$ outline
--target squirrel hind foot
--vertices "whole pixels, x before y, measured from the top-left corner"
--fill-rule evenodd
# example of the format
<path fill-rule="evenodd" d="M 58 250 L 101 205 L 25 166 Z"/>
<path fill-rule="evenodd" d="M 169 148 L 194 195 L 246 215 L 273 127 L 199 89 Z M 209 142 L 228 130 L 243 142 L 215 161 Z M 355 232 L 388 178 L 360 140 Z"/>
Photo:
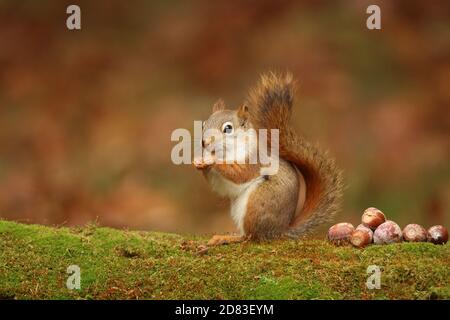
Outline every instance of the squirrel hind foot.
<path fill-rule="evenodd" d="M 246 241 L 248 239 L 244 236 L 230 235 L 215 235 L 208 241 L 207 245 L 209 246 L 213 246 L 224 245 L 234 243 L 238 243 Z"/>

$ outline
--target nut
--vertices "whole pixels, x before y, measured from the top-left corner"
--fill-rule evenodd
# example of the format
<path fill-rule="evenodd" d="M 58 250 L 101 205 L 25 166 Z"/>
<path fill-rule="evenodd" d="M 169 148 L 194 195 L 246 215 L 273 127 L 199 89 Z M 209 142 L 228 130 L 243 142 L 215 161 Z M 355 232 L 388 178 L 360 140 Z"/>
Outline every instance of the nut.
<path fill-rule="evenodd" d="M 365 210 L 362 216 L 362 224 L 371 229 L 374 230 L 380 225 L 386 221 L 386 218 L 384 214 L 379 209 L 372 207 L 370 207 Z"/>
<path fill-rule="evenodd" d="M 444 226 L 440 225 L 436 225 L 431 227 L 428 229 L 428 241 L 431 242 L 435 244 L 443 244 L 447 243 L 448 239 L 448 231 Z"/>
<path fill-rule="evenodd" d="M 357 226 L 355 230 L 360 230 L 364 231 L 368 233 L 370 237 L 370 239 L 369 243 L 372 243 L 373 241 L 373 231 L 369 228 L 365 226 L 362 224 L 361 224 Z"/>
<path fill-rule="evenodd" d="M 400 227 L 394 222 L 389 220 L 378 226 L 374 233 L 374 243 L 377 244 L 388 244 L 392 243 L 401 242 L 402 240 L 402 231 Z"/>
<path fill-rule="evenodd" d="M 362 248 L 366 246 L 371 243 L 371 235 L 366 231 L 359 229 L 358 229 L 353 232 L 351 236 L 350 241 L 353 246 L 358 248 Z"/>
<path fill-rule="evenodd" d="M 336 245 L 344 245 L 349 244 L 352 233 L 355 230 L 353 225 L 349 223 L 338 223 L 329 228 L 328 233 L 328 240 L 332 243 Z"/>
<path fill-rule="evenodd" d="M 402 231 L 403 235 L 403 239 L 408 242 L 426 242 L 427 240 L 427 230 L 420 225 L 416 224 L 408 224 Z"/>

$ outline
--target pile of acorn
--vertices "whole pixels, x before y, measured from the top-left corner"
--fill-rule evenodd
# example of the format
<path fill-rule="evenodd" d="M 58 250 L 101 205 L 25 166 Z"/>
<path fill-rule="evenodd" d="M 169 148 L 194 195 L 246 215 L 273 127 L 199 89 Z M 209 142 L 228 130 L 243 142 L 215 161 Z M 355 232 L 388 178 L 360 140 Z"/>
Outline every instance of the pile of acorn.
<path fill-rule="evenodd" d="M 403 241 L 412 242 L 431 242 L 435 244 L 445 244 L 448 240 L 448 232 L 446 228 L 440 225 L 433 226 L 427 230 L 419 224 L 409 224 L 402 230 L 396 222 L 386 219 L 385 215 L 379 209 L 371 207 L 365 210 L 362 216 L 362 223 L 355 228 L 352 224 L 344 222 L 333 225 L 328 231 L 328 240 L 335 245 L 346 245 L 351 244 L 356 247 L 362 248 L 372 243 L 377 244 L 386 244 L 395 243 Z"/>

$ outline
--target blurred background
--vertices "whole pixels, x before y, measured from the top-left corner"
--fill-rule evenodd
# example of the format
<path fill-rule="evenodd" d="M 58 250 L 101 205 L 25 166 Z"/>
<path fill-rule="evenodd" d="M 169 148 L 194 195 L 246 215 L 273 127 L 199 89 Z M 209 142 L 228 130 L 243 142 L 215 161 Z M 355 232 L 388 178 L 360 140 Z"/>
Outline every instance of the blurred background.
<path fill-rule="evenodd" d="M 174 166 L 170 159 L 172 131 L 177 128 L 193 129 L 193 121 L 207 118 L 214 102 L 221 96 L 229 106 L 238 106 L 261 72 L 269 70 L 290 70 L 299 82 L 293 121 L 296 129 L 311 140 L 330 150 L 345 171 L 346 186 L 344 207 L 337 220 L 358 223 L 365 207 L 376 206 L 401 225 L 414 222 L 427 226 L 450 223 L 450 2 L 446 1 L 230 1 L 4 1 L 0 3 L 0 218 L 28 223 L 55 225 L 83 225 L 89 222 L 111 227 L 190 233 L 210 233 L 234 230 L 226 201 L 213 194 L 201 174 L 189 165 Z M 66 8 L 70 3 L 81 6 L 82 31 L 69 31 L 66 27 Z M 371 3 L 381 6 L 382 30 L 368 30 L 366 9 Z"/>

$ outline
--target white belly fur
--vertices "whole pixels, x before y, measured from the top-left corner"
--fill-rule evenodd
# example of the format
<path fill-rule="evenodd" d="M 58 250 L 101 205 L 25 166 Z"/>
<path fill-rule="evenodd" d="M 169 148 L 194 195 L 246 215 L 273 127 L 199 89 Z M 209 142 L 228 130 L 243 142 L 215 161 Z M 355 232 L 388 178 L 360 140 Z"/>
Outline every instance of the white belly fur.
<path fill-rule="evenodd" d="M 219 195 L 229 197 L 231 201 L 231 215 L 241 235 L 245 233 L 243 227 L 244 219 L 247 209 L 248 200 L 251 194 L 263 180 L 262 175 L 248 182 L 241 184 L 237 184 L 225 178 L 212 169 L 208 175 L 208 179 L 214 191 L 216 191 Z"/>

